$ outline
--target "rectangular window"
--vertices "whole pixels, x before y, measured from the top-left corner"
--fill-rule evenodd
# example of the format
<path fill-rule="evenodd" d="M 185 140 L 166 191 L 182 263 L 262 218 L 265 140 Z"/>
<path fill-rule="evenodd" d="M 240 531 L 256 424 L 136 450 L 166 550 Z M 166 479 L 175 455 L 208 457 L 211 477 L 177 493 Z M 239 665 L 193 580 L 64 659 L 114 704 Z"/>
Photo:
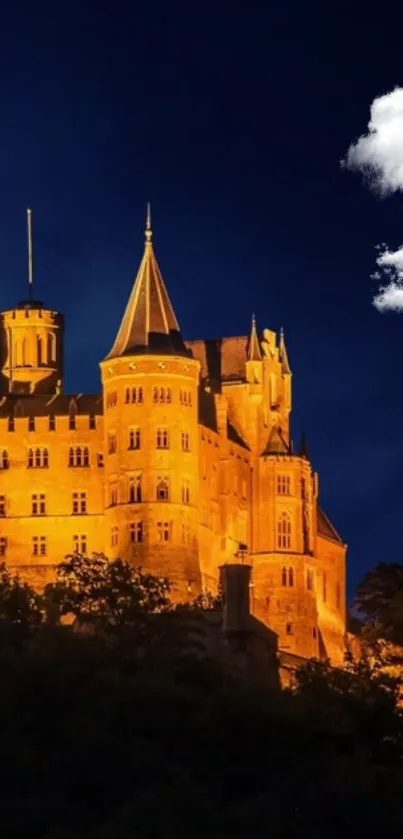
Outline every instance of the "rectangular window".
<path fill-rule="evenodd" d="M 46 500 L 44 494 L 33 494 L 32 497 L 32 515 L 46 515 Z"/>
<path fill-rule="evenodd" d="M 89 451 L 88 447 L 77 447 L 69 447 L 68 466 L 71 467 L 89 467 L 90 461 Z"/>
<path fill-rule="evenodd" d="M 182 446 L 182 450 L 185 451 L 190 451 L 190 436 L 188 432 L 182 432 L 181 436 Z"/>
<path fill-rule="evenodd" d="M 28 431 L 35 431 L 35 418 L 31 416 L 28 419 Z"/>
<path fill-rule="evenodd" d="M 171 537 L 171 522 L 158 522 L 157 527 L 158 537 L 160 541 L 165 542 L 169 541 Z"/>
<path fill-rule="evenodd" d="M 293 627 L 291 623 L 287 623 L 286 626 L 286 634 L 288 635 L 292 635 L 293 633 Z"/>
<path fill-rule="evenodd" d="M 74 492 L 72 498 L 72 511 L 74 515 L 81 514 L 87 514 L 87 494 L 84 492 Z"/>
<path fill-rule="evenodd" d="M 143 522 L 141 521 L 131 522 L 129 527 L 130 535 L 130 541 L 133 543 L 139 543 L 143 542 L 144 533 L 143 526 Z"/>
<path fill-rule="evenodd" d="M 169 433 L 167 428 L 158 428 L 157 431 L 157 449 L 169 449 Z"/>
<path fill-rule="evenodd" d="M 6 498 L 4 495 L 0 495 L 0 517 L 6 517 Z"/>
<path fill-rule="evenodd" d="M 47 541 L 45 536 L 34 536 L 33 541 L 32 552 L 33 556 L 43 556 L 47 555 Z"/>
<path fill-rule="evenodd" d="M 140 428 L 133 428 L 129 430 L 129 449 L 132 450 L 140 449 L 141 445 L 141 441 Z"/>
<path fill-rule="evenodd" d="M 111 528 L 111 547 L 116 547 L 118 544 L 119 535 L 117 526 L 115 526 Z"/>
<path fill-rule="evenodd" d="M 277 494 L 282 495 L 290 495 L 291 491 L 291 481 L 290 476 L 284 475 L 277 475 Z"/>
<path fill-rule="evenodd" d="M 73 553 L 77 555 L 77 554 L 86 555 L 87 551 L 87 539 L 86 535 L 73 535 Z"/>
<path fill-rule="evenodd" d="M 97 462 L 98 468 L 103 468 L 104 466 L 104 457 L 102 453 L 98 453 L 97 458 Z"/>
<path fill-rule="evenodd" d="M 89 430 L 96 430 L 96 418 L 95 414 L 90 414 L 89 417 Z"/>
<path fill-rule="evenodd" d="M 187 479 L 182 482 L 182 503 L 189 504 L 190 502 L 190 483 Z"/>
<path fill-rule="evenodd" d="M 56 419 L 54 415 L 50 415 L 49 418 L 49 431 L 55 431 L 56 429 Z"/>
<path fill-rule="evenodd" d="M 117 449 L 117 440 L 116 435 L 113 431 L 108 434 L 108 454 L 112 454 L 116 453 Z"/>

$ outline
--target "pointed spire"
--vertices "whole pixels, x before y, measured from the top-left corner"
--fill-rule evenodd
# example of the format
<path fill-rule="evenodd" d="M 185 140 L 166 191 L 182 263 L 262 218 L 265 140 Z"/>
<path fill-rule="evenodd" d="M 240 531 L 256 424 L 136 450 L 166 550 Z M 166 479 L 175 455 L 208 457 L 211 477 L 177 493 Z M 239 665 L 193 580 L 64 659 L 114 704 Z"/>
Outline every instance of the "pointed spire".
<path fill-rule="evenodd" d="M 124 355 L 143 354 L 152 354 L 190 356 L 184 344 L 180 330 L 155 254 L 152 239 L 151 208 L 149 203 L 147 209 L 145 236 L 145 247 L 143 256 L 132 291 L 127 304 L 115 342 L 107 358 L 109 359 Z"/>
<path fill-rule="evenodd" d="M 304 431 L 303 430 L 301 434 L 300 447 L 300 453 L 299 451 L 300 456 L 308 460 L 309 460 L 309 452 L 308 448 L 307 439 Z"/>
<path fill-rule="evenodd" d="M 259 340 L 257 332 L 256 321 L 255 315 L 253 313 L 252 318 L 251 330 L 248 344 L 247 353 L 247 361 L 258 361 L 262 359 L 262 354 Z"/>
<path fill-rule="evenodd" d="M 282 367 L 282 373 L 291 375 L 291 369 L 289 363 L 288 356 L 285 343 L 284 332 L 283 328 L 281 326 L 280 333 L 279 352 L 279 356 Z"/>

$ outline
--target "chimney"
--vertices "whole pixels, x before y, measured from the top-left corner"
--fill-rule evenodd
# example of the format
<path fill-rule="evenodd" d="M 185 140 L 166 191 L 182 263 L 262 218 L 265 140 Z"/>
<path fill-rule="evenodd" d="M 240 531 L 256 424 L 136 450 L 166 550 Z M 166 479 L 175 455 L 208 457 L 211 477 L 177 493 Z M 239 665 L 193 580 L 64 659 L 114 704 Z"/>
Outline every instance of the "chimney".
<path fill-rule="evenodd" d="M 250 588 L 251 566 L 243 563 L 232 563 L 223 565 L 219 567 L 223 609 L 223 632 L 243 632 L 249 630 L 250 606 Z"/>

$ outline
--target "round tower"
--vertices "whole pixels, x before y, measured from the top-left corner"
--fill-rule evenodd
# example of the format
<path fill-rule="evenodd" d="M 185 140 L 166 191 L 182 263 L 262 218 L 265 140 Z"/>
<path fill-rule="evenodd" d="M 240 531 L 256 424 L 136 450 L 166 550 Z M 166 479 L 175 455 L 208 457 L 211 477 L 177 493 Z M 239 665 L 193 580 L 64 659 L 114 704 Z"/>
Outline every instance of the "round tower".
<path fill-rule="evenodd" d="M 105 512 L 109 534 L 108 556 L 112 559 L 119 557 L 142 566 L 152 574 L 169 578 L 173 586 L 174 599 L 192 598 L 200 592 L 200 574 L 198 552 L 198 403 L 199 365 L 185 345 L 156 260 L 152 242 L 150 218 L 148 213 L 144 256 L 112 350 L 101 364 L 104 406 L 105 452 Z"/>

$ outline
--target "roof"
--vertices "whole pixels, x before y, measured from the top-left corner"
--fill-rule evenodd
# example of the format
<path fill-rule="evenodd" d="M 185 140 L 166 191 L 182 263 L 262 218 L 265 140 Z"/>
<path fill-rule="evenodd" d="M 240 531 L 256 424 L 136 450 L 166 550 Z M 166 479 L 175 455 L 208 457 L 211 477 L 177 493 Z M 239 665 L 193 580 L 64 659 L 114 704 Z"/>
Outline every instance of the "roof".
<path fill-rule="evenodd" d="M 323 511 L 318 504 L 317 511 L 317 524 L 318 534 L 325 537 L 344 545 L 344 543 L 341 537 L 336 530 L 326 515 Z"/>
<path fill-rule="evenodd" d="M 47 394 L 29 395 L 14 395 L 0 397 L 0 417 L 19 416 L 47 416 L 51 415 L 60 416 L 70 414 L 72 410 L 78 415 L 87 415 L 91 414 L 102 415 L 103 411 L 103 403 L 101 394 L 92 395 L 88 394 L 63 394 L 51 395 Z"/>
<path fill-rule="evenodd" d="M 273 427 L 270 434 L 266 447 L 262 454 L 265 455 L 272 455 L 279 454 L 288 455 L 291 453 L 290 448 L 285 441 L 282 436 L 280 429 Z"/>
<path fill-rule="evenodd" d="M 128 301 L 116 339 L 107 359 L 143 353 L 153 353 L 165 355 L 189 355 L 182 338 L 179 325 L 175 314 L 156 258 L 152 241 L 151 220 L 148 211 L 144 254 Z"/>
<path fill-rule="evenodd" d="M 217 384 L 223 381 L 240 380 L 245 380 L 245 363 L 247 358 L 248 336 L 233 336 L 235 337 L 206 340 L 187 341 L 186 345 L 195 357 L 201 364 L 201 378 Z"/>

